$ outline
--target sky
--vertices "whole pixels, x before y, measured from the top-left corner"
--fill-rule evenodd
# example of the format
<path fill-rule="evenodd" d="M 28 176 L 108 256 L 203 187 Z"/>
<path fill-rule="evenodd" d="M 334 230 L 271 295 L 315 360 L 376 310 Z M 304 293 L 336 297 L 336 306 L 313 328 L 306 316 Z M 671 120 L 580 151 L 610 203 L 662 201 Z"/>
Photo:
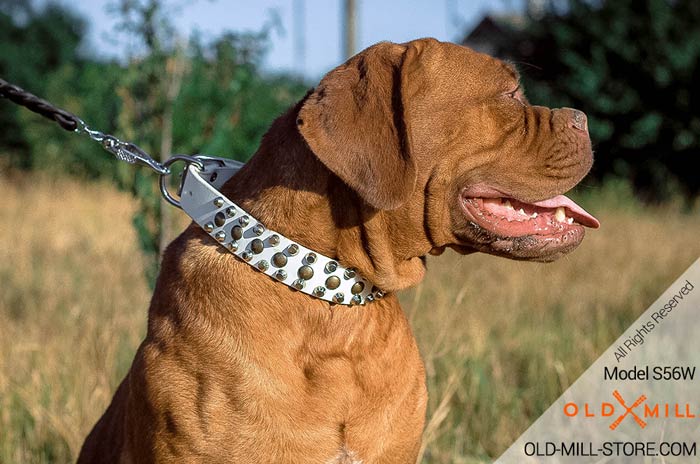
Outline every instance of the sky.
<path fill-rule="evenodd" d="M 174 8 L 172 20 L 181 36 L 188 37 L 195 29 L 204 39 L 217 37 L 226 30 L 256 32 L 275 15 L 279 18 L 280 31 L 273 32 L 270 49 L 264 63 L 264 69 L 271 71 L 294 71 L 314 80 L 344 61 L 341 38 L 341 0 L 166 0 L 166 4 Z M 403 42 L 422 37 L 432 37 L 446 41 L 457 41 L 488 12 L 502 12 L 522 9 L 523 0 L 357 0 L 357 39 L 358 51 L 380 41 Z M 123 56 L 126 45 L 123 41 L 115 43 L 114 18 L 110 17 L 107 7 L 114 0 L 59 0 L 87 18 L 89 26 L 89 45 L 96 54 L 103 56 Z M 300 4 L 304 5 L 303 26 L 305 41 L 303 59 L 295 54 L 295 25 L 293 7 Z"/>

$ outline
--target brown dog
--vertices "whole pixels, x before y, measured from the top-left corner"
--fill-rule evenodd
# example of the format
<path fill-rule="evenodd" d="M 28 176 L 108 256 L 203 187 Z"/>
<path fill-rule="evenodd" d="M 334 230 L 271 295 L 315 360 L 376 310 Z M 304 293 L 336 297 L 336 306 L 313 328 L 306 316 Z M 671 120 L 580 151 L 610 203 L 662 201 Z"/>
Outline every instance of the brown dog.
<path fill-rule="evenodd" d="M 569 109 L 554 110 L 529 105 L 519 88 L 517 72 L 508 64 L 457 45 L 424 39 L 403 44 L 381 43 L 367 49 L 326 75 L 317 88 L 272 125 L 255 156 L 221 191 L 279 233 L 353 268 L 389 294 L 383 299 L 355 307 L 333 305 L 293 290 L 258 272 L 223 249 L 194 224 L 168 247 L 150 308 L 147 336 L 109 408 L 86 440 L 79 463 L 222 462 L 253 463 L 414 463 L 418 452 L 426 405 L 424 370 L 412 333 L 394 292 L 419 283 L 425 272 L 423 256 L 450 247 L 462 253 L 481 251 L 518 259 L 550 261 L 577 247 L 584 235 L 583 225 L 597 227 L 597 221 L 561 194 L 576 185 L 592 166 L 592 153 L 583 113 Z"/>

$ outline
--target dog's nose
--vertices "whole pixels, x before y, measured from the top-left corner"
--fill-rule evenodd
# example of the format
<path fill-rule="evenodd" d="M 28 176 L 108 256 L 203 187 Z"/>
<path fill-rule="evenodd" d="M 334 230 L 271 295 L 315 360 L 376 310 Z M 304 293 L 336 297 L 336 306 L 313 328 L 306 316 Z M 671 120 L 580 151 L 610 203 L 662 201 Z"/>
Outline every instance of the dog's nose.
<path fill-rule="evenodd" d="M 585 132 L 587 131 L 587 118 L 584 112 L 576 109 L 568 108 L 564 108 L 570 112 L 569 127 Z"/>

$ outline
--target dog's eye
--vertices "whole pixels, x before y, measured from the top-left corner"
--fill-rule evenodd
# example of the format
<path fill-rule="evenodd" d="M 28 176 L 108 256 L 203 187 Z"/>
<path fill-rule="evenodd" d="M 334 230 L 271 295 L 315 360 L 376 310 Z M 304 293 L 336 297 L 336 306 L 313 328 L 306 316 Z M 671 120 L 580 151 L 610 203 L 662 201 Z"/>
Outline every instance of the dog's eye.
<path fill-rule="evenodd" d="M 507 96 L 516 100 L 524 104 L 524 98 L 522 90 L 519 84 L 515 89 L 511 91 L 506 93 Z"/>

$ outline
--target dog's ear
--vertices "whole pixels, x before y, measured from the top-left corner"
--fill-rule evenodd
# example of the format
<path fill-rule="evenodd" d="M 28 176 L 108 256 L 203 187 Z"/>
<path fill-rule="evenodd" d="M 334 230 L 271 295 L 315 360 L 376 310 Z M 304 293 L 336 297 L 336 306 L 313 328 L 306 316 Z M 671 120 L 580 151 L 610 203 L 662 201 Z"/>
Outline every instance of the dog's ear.
<path fill-rule="evenodd" d="M 405 202 L 414 189 L 416 178 L 416 165 L 411 153 L 409 136 L 405 119 L 406 103 L 402 89 L 407 78 L 406 72 L 409 56 L 406 46 L 392 43 L 380 43 L 355 56 L 326 75 L 315 90 L 307 98 L 298 114 L 297 127 L 311 149 L 324 165 L 340 178 L 371 206 L 384 210 L 395 209 Z"/>

